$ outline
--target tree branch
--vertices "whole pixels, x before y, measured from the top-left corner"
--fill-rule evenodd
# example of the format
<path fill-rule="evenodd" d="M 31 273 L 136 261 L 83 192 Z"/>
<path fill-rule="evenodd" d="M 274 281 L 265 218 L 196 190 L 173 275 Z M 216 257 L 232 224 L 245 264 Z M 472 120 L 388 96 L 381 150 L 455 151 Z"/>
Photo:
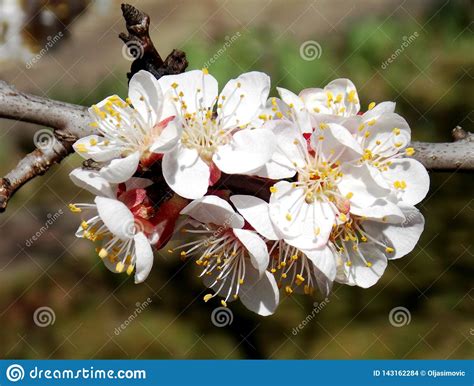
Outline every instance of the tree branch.
<path fill-rule="evenodd" d="M 4 118 L 47 126 L 53 129 L 49 146 L 40 146 L 21 160 L 16 167 L 0 179 L 0 212 L 4 210 L 13 194 L 24 184 L 35 177 L 43 174 L 54 164 L 58 163 L 72 152 L 72 143 L 77 139 L 94 133 L 86 107 L 66 103 L 19 92 L 12 86 L 0 80 L 0 118 Z M 184 52 L 175 49 L 163 62 L 149 35 L 150 16 L 127 4 L 121 4 L 128 34 L 123 33 L 119 35 L 131 55 L 135 58 L 127 75 L 129 79 L 137 72 L 143 69 L 153 73 L 157 79 L 166 74 L 175 74 L 183 72 L 188 64 Z M 415 148 L 414 158 L 420 161 L 427 169 L 435 171 L 450 171 L 455 170 L 474 171 L 474 134 L 466 132 L 458 127 L 453 130 L 454 143 L 434 143 L 414 142 L 410 145 Z M 268 187 L 274 182 L 253 177 L 235 175 L 223 177 L 215 188 L 220 189 L 229 189 L 234 193 L 256 194 L 264 198 L 269 194 Z"/>

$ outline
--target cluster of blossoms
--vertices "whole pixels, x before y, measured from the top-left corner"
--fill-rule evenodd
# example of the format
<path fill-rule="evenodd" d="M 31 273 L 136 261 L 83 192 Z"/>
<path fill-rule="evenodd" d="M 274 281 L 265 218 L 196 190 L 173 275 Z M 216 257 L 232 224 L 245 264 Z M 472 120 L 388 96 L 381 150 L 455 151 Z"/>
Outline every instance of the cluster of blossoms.
<path fill-rule="evenodd" d="M 71 210 L 84 216 L 76 235 L 98 243 L 97 253 L 111 271 L 134 273 L 136 283 L 144 281 L 150 272 L 154 260 L 152 247 L 160 249 L 170 242 L 174 246 L 167 251 L 195 261 L 204 284 L 210 289 L 204 300 L 220 297 L 222 305 L 238 298 L 249 309 L 261 315 L 273 314 L 280 300 L 280 293 L 328 294 L 334 282 L 366 288 L 375 284 L 383 273 L 389 260 L 401 258 L 414 248 L 424 227 L 424 218 L 414 206 L 424 198 L 429 188 L 429 177 L 424 167 L 411 157 L 415 152 L 410 146 L 410 126 L 395 111 L 393 102 L 370 103 L 366 112 L 361 113 L 358 94 L 352 82 L 346 79 L 335 80 L 323 88 L 305 89 L 297 95 L 285 89 L 278 89 L 280 98 L 269 98 L 270 78 L 264 73 L 248 72 L 228 82 L 219 95 L 217 80 L 204 69 L 156 78 L 142 70 L 129 81 L 129 96 L 125 101 L 114 94 L 90 109 L 98 134 L 81 139 L 74 144 L 75 151 L 88 160 L 87 167 L 74 170 L 70 175 L 74 183 L 96 195 L 94 203 L 70 204 Z M 225 186 L 233 174 L 241 181 L 241 190 Z M 257 187 L 251 195 L 246 194 L 249 180 Z"/>

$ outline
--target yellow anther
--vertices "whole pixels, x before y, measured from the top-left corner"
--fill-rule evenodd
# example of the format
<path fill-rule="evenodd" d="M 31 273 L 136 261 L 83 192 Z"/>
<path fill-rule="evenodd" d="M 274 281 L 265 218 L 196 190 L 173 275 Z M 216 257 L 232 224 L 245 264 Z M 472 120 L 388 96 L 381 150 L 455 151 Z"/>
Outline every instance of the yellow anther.
<path fill-rule="evenodd" d="M 293 290 L 292 289 L 288 284 L 285 288 L 286 293 L 289 295 L 293 293 Z"/>
<path fill-rule="evenodd" d="M 187 255 L 186 251 L 181 251 L 180 255 L 183 257 L 185 257 Z"/>
<path fill-rule="evenodd" d="M 301 274 L 297 274 L 296 276 L 297 280 L 301 281 L 299 282 L 304 282 L 305 280 L 305 279 Z"/>
<path fill-rule="evenodd" d="M 375 102 L 371 102 L 370 104 L 369 102 L 368 109 L 368 110 L 372 110 L 374 108 L 376 104 Z"/>
<path fill-rule="evenodd" d="M 86 221 L 82 221 L 81 224 L 81 228 L 84 230 L 88 229 L 89 225 Z"/>
<path fill-rule="evenodd" d="M 69 204 L 68 206 L 70 211 L 74 213 L 81 213 L 79 212 L 83 211 L 74 204 Z"/>
<path fill-rule="evenodd" d="M 291 258 L 294 262 L 295 261 L 298 259 L 298 255 L 294 254 L 296 255 L 292 255 Z"/>
<path fill-rule="evenodd" d="M 108 256 L 108 253 L 106 249 L 105 248 L 101 248 L 98 254 L 101 259 L 102 257 L 102 259 Z"/>
<path fill-rule="evenodd" d="M 134 265 L 130 265 L 127 267 L 127 271 L 126 272 L 129 277 L 133 272 L 134 270 Z"/>
<path fill-rule="evenodd" d="M 285 273 L 284 273 L 280 276 L 284 279 L 288 278 L 287 277 L 287 274 Z"/>
<path fill-rule="evenodd" d="M 385 251 L 387 252 L 385 253 L 393 253 L 394 251 L 394 249 L 390 247 L 386 247 Z"/>
<path fill-rule="evenodd" d="M 364 135 L 365 138 L 368 138 L 371 134 L 371 132 L 370 131 L 366 131 Z"/>
<path fill-rule="evenodd" d="M 277 113 L 276 111 L 276 115 L 279 119 L 283 118 L 283 114 L 279 111 Z"/>
<path fill-rule="evenodd" d="M 372 265 L 372 263 L 371 262 L 367 262 L 366 265 L 367 267 L 371 267 Z"/>
<path fill-rule="evenodd" d="M 176 89 L 178 86 L 179 85 L 175 82 L 171 84 L 171 87 L 174 89 Z"/>
<path fill-rule="evenodd" d="M 93 146 L 97 145 L 97 140 L 95 138 L 91 138 L 89 141 L 90 145 Z"/>
<path fill-rule="evenodd" d="M 271 186 L 269 189 L 271 193 L 276 193 L 277 192 L 277 188 L 275 186 Z"/>
<path fill-rule="evenodd" d="M 221 300 L 221 304 L 223 307 L 227 307 L 227 304 L 225 300 Z"/>
<path fill-rule="evenodd" d="M 122 273 L 124 268 L 125 268 L 125 266 L 120 260 L 115 267 L 115 269 L 118 273 Z"/>
<path fill-rule="evenodd" d="M 362 122 L 362 124 L 360 124 L 359 128 L 358 126 L 358 131 L 361 132 L 364 128 L 365 126 Z"/>
<path fill-rule="evenodd" d="M 402 131 L 398 128 L 394 128 L 392 131 L 394 135 L 399 135 L 401 132 Z"/>
<path fill-rule="evenodd" d="M 330 102 L 334 99 L 333 96 L 332 92 L 331 91 L 327 91 L 326 94 L 328 103 L 329 102 Z"/>
<path fill-rule="evenodd" d="M 260 116 L 259 114 L 259 119 L 266 120 L 267 120 L 267 115 L 263 114 L 261 114 Z"/>
<path fill-rule="evenodd" d="M 319 124 L 319 128 L 323 130 L 327 129 L 329 127 L 327 123 L 322 122 L 320 123 Z"/>
<path fill-rule="evenodd" d="M 204 75 L 208 75 L 209 73 L 208 69 L 206 68 L 202 68 L 202 71 Z"/>
<path fill-rule="evenodd" d="M 339 103 L 341 102 L 343 97 L 342 94 L 337 94 L 335 101 L 338 103 Z"/>
<path fill-rule="evenodd" d="M 346 222 L 347 221 L 347 217 L 344 213 L 340 213 L 339 215 L 339 219 L 343 222 Z"/>
<path fill-rule="evenodd" d="M 367 122 L 368 125 L 371 126 L 375 125 L 376 121 L 376 119 L 374 118 Z"/>
<path fill-rule="evenodd" d="M 358 103 L 358 102 L 355 96 L 356 94 L 356 90 L 351 90 L 348 94 L 348 98 L 347 98 L 349 102 L 354 104 Z"/>
<path fill-rule="evenodd" d="M 89 124 L 90 127 L 97 128 L 98 127 L 98 123 L 97 122 L 93 122 Z"/>
<path fill-rule="evenodd" d="M 367 242 L 367 237 L 363 236 L 361 238 L 362 243 L 363 242 Z"/>
<path fill-rule="evenodd" d="M 274 268 L 273 267 L 270 271 L 272 272 L 270 273 L 276 273 L 276 269 Z"/>
<path fill-rule="evenodd" d="M 405 151 L 406 155 L 408 156 L 412 156 L 416 153 L 415 152 L 414 148 L 410 147 L 408 148 L 406 148 Z"/>
<path fill-rule="evenodd" d="M 352 264 L 352 262 L 351 261 L 347 261 L 346 263 L 347 264 L 345 265 L 350 267 Z"/>
<path fill-rule="evenodd" d="M 320 233 L 320 227 L 316 227 L 314 230 L 314 233 L 317 237 Z"/>
<path fill-rule="evenodd" d="M 206 294 L 203 298 L 204 302 L 208 302 L 213 296 L 212 294 Z"/>
<path fill-rule="evenodd" d="M 291 221 L 292 219 L 292 217 L 290 213 L 287 213 L 285 217 L 287 221 Z"/>
<path fill-rule="evenodd" d="M 86 145 L 82 143 L 78 143 L 80 144 L 76 144 L 75 149 L 77 152 L 81 152 L 82 153 L 87 151 Z"/>
<path fill-rule="evenodd" d="M 351 199 L 352 198 L 354 194 L 352 192 L 348 192 L 350 193 L 347 193 L 345 197 L 348 199 Z"/>
<path fill-rule="evenodd" d="M 398 148 L 402 146 L 404 144 L 402 142 L 398 142 L 393 145 Z"/>

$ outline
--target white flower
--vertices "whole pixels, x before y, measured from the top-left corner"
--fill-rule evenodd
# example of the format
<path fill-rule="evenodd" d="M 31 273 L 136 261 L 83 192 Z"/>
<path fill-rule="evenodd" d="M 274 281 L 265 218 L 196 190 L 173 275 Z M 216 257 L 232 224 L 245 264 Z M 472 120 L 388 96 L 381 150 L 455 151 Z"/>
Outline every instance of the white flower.
<path fill-rule="evenodd" d="M 100 174 L 110 182 L 117 183 L 126 181 L 135 173 L 141 160 L 145 160 L 151 157 L 153 153 L 163 153 L 174 147 L 180 135 L 180 130 L 172 120 L 172 116 L 163 115 L 163 95 L 158 82 L 153 75 L 145 71 L 140 71 L 131 78 L 129 85 L 129 97 L 126 102 L 119 97 L 114 95 L 105 99 L 97 105 L 92 106 L 89 111 L 94 120 L 93 125 L 101 135 L 92 135 L 78 140 L 74 145 L 74 150 L 86 159 L 90 158 L 98 162 L 106 162 L 105 166 L 100 170 Z"/>
<path fill-rule="evenodd" d="M 386 198 L 391 191 L 380 186 L 374 179 L 366 165 L 353 165 L 362 156 L 362 149 L 348 130 L 335 123 L 325 124 L 314 130 L 313 134 L 304 136 L 296 125 L 286 120 L 272 120 L 264 124 L 273 128 L 277 141 L 277 149 L 270 162 L 257 172 L 259 176 L 275 179 L 293 177 L 293 182 L 281 181 L 272 186 L 269 205 L 272 223 L 290 245 L 306 250 L 320 248 L 326 244 L 333 226 L 340 222 L 344 222 L 348 213 L 366 216 L 383 213 L 385 216 L 400 215 L 400 209 Z"/>
<path fill-rule="evenodd" d="M 377 105 L 373 102 L 369 104 L 368 111 L 358 116 L 360 108 L 359 98 L 354 84 L 349 79 L 338 79 L 331 82 L 323 89 L 305 89 L 300 93 L 299 98 L 288 92 L 281 97 L 287 104 L 291 103 L 295 106 L 303 104 L 305 108 L 311 115 L 311 123 L 314 128 L 330 123 L 339 123 L 351 131 L 362 149 L 363 155 L 357 164 L 368 164 L 370 172 L 383 188 L 391 190 L 393 201 L 402 203 L 406 205 L 414 205 L 420 202 L 427 194 L 429 187 L 429 176 L 423 165 L 417 161 L 406 157 L 414 155 L 414 148 L 407 148 L 411 138 L 411 130 L 406 120 L 394 112 L 395 108 L 395 102 L 383 102 Z"/>
<path fill-rule="evenodd" d="M 159 81 L 165 97 L 165 110 L 170 115 L 176 115 L 177 123 L 182 130 L 181 138 L 176 148 L 163 156 L 163 174 L 166 181 L 173 190 L 183 197 L 193 199 L 202 197 L 207 191 L 208 187 L 218 180 L 221 172 L 229 174 L 248 174 L 262 167 L 270 158 L 274 150 L 275 142 L 271 131 L 255 127 L 254 120 L 267 99 L 270 87 L 270 81 L 268 75 L 258 72 L 251 72 L 243 74 L 227 83 L 218 97 L 218 83 L 206 70 L 200 71 L 196 70 L 177 75 L 163 76 Z"/>
<path fill-rule="evenodd" d="M 404 205 L 401 209 L 404 215 L 404 219 L 392 219 L 385 221 L 374 218 L 363 218 L 356 216 L 352 216 L 344 223 L 336 227 L 331 234 L 328 247 L 338 261 L 338 273 L 335 281 L 365 288 L 374 285 L 382 275 L 387 265 L 388 260 L 398 259 L 411 252 L 418 241 L 424 227 L 424 218 L 416 208 Z"/>
<path fill-rule="evenodd" d="M 153 261 L 153 253 L 150 240 L 155 238 L 153 227 L 146 219 L 140 216 L 143 206 L 135 205 L 132 208 L 131 201 L 136 205 L 137 201 L 127 196 L 127 192 L 137 188 L 146 186 L 151 182 L 143 179 L 134 179 L 127 183 L 125 191 L 118 192 L 117 187 L 108 183 L 98 172 L 76 169 L 71 174 L 71 178 L 75 184 L 99 195 L 95 199 L 93 204 L 83 203 L 69 204 L 70 210 L 75 213 L 80 213 L 83 219 L 76 233 L 76 237 L 85 238 L 101 244 L 97 249 L 98 255 L 104 262 L 107 268 L 116 273 L 126 272 L 130 276 L 135 269 L 135 283 L 141 283 L 146 279 L 152 267 Z"/>
<path fill-rule="evenodd" d="M 196 257 L 196 262 L 202 269 L 201 276 L 205 285 L 214 290 L 214 294 L 208 294 L 203 298 L 207 302 L 216 295 L 223 296 L 222 304 L 227 307 L 227 302 L 240 298 L 241 302 L 250 310 L 264 316 L 273 314 L 279 302 L 279 291 L 273 275 L 267 271 L 269 260 L 268 250 L 265 242 L 255 231 L 244 229 L 244 218 L 234 211 L 228 202 L 216 196 L 210 195 L 194 201 L 182 210 L 182 214 L 189 216 L 194 229 L 185 229 L 186 234 L 198 236 L 197 240 L 191 241 L 175 248 L 182 250 L 181 257 Z"/>
<path fill-rule="evenodd" d="M 288 243 L 274 226 L 270 217 L 268 203 L 257 197 L 242 195 L 235 195 L 230 197 L 231 201 L 247 222 L 261 235 L 273 244 L 269 252 L 271 256 L 270 271 L 278 277 L 279 287 L 284 288 L 286 293 L 290 294 L 294 291 L 312 295 L 315 288 L 319 288 L 320 292 L 326 297 L 329 293 L 336 276 L 337 268 L 337 260 L 330 250 L 325 246 L 316 249 L 308 250 L 295 247 Z"/>

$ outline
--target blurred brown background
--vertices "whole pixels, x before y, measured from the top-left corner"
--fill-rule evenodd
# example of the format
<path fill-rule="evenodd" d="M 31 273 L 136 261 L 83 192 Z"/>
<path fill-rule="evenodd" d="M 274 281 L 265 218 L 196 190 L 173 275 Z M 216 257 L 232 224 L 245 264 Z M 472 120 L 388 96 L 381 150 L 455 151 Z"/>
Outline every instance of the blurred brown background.
<path fill-rule="evenodd" d="M 128 277 L 110 274 L 98 259 L 90 242 L 73 237 L 79 219 L 67 211 L 67 202 L 92 199 L 89 195 L 76 189 L 66 175 L 81 161 L 74 155 L 22 189 L 0 217 L 0 356 L 8 358 L 263 358 L 472 358 L 474 333 L 473 248 L 474 187 L 472 175 L 460 173 L 432 173 L 431 191 L 420 207 L 426 218 L 426 228 L 416 249 L 402 260 L 392 262 L 380 282 L 368 290 L 335 285 L 333 294 L 301 331 L 293 330 L 313 312 L 315 299 L 297 296 L 284 297 L 276 314 L 267 318 L 257 317 L 238 304 L 232 304 L 233 324 L 218 328 L 210 320 L 216 305 L 202 302 L 203 289 L 194 266 L 166 253 L 157 253 L 154 268 L 147 282 L 136 287 Z M 200 68 L 214 57 L 209 69 L 221 83 L 247 70 L 263 70 L 271 75 L 273 84 L 297 91 L 305 87 L 322 87 L 337 76 L 353 79 L 365 108 L 370 101 L 395 100 L 398 112 L 407 118 L 416 140 L 449 141 L 451 129 L 457 125 L 472 131 L 473 109 L 472 101 L 473 77 L 472 1 L 330 1 L 249 1 L 159 1 L 143 0 L 130 2 L 151 15 L 153 40 L 164 57 L 174 48 L 186 50 L 191 68 Z M 87 106 L 113 93 L 126 96 L 126 73 L 130 65 L 117 34 L 125 30 L 118 1 L 31 1 L 0 0 L 0 78 L 16 85 L 21 90 Z M 33 150 L 33 134 L 39 127 L 0 120 L 0 175 L 4 175 L 27 152 Z M 390 311 L 403 306 L 409 313 L 409 322 L 390 323 Z M 41 307 L 49 307 L 54 320 L 35 323 L 34 316 Z M 304 56 L 299 49 L 310 40 L 316 42 L 316 55 Z M 33 63 L 30 57 L 54 40 L 54 46 Z M 116 331 L 127 320 L 128 327 Z"/>

